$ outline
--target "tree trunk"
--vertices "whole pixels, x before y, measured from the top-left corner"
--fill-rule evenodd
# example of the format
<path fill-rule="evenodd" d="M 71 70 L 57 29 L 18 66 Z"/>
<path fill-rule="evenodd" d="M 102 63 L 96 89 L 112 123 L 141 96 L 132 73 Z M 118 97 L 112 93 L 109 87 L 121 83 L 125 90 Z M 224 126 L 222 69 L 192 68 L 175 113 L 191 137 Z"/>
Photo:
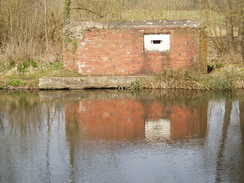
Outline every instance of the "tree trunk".
<path fill-rule="evenodd" d="M 240 21 L 238 29 L 237 42 L 237 49 L 240 54 L 242 61 L 244 61 L 244 10 L 242 10 L 240 14 Z"/>
<path fill-rule="evenodd" d="M 234 52 L 234 45 L 235 41 L 234 34 L 235 20 L 234 15 L 234 11 L 230 0 L 228 0 L 227 5 L 228 3 L 228 8 L 225 14 L 226 24 L 227 41 L 228 47 L 228 51 L 232 52 L 233 50 Z"/>
<path fill-rule="evenodd" d="M 49 50 L 48 46 L 49 48 L 48 37 L 48 32 L 47 17 L 47 0 L 44 0 L 44 9 L 45 23 L 45 32 L 46 44 L 46 48 L 47 52 Z"/>

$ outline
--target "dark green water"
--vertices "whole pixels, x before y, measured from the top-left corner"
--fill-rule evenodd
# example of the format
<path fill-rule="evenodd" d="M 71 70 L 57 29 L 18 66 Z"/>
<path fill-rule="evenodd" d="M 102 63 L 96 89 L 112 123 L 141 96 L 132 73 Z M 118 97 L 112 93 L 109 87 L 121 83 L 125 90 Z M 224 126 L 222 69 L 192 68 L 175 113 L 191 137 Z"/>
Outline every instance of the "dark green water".
<path fill-rule="evenodd" d="M 0 182 L 7 183 L 55 182 L 100 183 L 173 183 L 178 182 L 182 183 L 229 182 L 244 182 L 244 93 L 239 91 L 231 93 L 196 93 L 185 91 L 145 91 L 141 92 L 95 91 L 51 91 L 29 92 L 12 92 L 0 91 Z"/>

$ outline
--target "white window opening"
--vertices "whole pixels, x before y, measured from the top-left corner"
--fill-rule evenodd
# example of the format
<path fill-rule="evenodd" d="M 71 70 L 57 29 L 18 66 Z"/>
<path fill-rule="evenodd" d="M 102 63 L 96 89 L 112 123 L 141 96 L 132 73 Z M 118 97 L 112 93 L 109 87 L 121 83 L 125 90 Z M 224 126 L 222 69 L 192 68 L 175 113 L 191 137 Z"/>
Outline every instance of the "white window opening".
<path fill-rule="evenodd" d="M 157 120 L 150 120 L 145 122 L 145 138 L 148 140 L 167 140 L 171 138 L 171 124 L 170 120 L 166 119 L 161 119 Z"/>
<path fill-rule="evenodd" d="M 169 51 L 170 49 L 170 34 L 145 34 L 144 37 L 144 50 L 147 52 L 160 52 Z"/>

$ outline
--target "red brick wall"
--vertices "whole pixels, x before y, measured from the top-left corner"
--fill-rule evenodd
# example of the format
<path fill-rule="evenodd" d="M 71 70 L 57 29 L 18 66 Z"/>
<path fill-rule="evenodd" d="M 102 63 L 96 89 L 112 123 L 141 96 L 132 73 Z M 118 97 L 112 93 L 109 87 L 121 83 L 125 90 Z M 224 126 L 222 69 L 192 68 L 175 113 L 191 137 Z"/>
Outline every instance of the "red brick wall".
<path fill-rule="evenodd" d="M 201 51 L 205 51 L 201 43 L 202 39 L 200 39 L 202 31 L 197 29 L 183 28 L 132 28 L 130 29 L 113 29 L 91 30 L 86 32 L 84 39 L 80 40 L 77 40 L 77 49 L 72 48 L 76 42 L 65 43 L 63 53 L 64 65 L 66 69 L 74 69 L 85 75 L 149 75 L 160 72 L 167 69 L 200 69 L 200 59 Z M 166 52 L 144 52 L 144 44 L 143 40 L 144 34 L 149 34 L 160 33 L 170 33 L 170 51 Z"/>

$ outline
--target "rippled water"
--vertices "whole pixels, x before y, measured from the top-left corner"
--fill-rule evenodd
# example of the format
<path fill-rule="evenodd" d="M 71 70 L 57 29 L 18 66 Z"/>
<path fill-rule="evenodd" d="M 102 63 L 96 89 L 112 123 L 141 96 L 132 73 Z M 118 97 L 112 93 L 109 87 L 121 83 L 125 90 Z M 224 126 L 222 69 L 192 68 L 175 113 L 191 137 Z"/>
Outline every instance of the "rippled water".
<path fill-rule="evenodd" d="M 244 182 L 244 97 L 244 93 L 240 92 L 230 93 L 195 93 L 184 91 L 145 91 L 141 92 L 99 91 L 51 91 L 29 92 L 8 92 L 0 91 L 0 182 L 24 182 L 46 182 L 117 183 L 147 183 L 178 182 L 183 183 L 195 182 Z"/>

